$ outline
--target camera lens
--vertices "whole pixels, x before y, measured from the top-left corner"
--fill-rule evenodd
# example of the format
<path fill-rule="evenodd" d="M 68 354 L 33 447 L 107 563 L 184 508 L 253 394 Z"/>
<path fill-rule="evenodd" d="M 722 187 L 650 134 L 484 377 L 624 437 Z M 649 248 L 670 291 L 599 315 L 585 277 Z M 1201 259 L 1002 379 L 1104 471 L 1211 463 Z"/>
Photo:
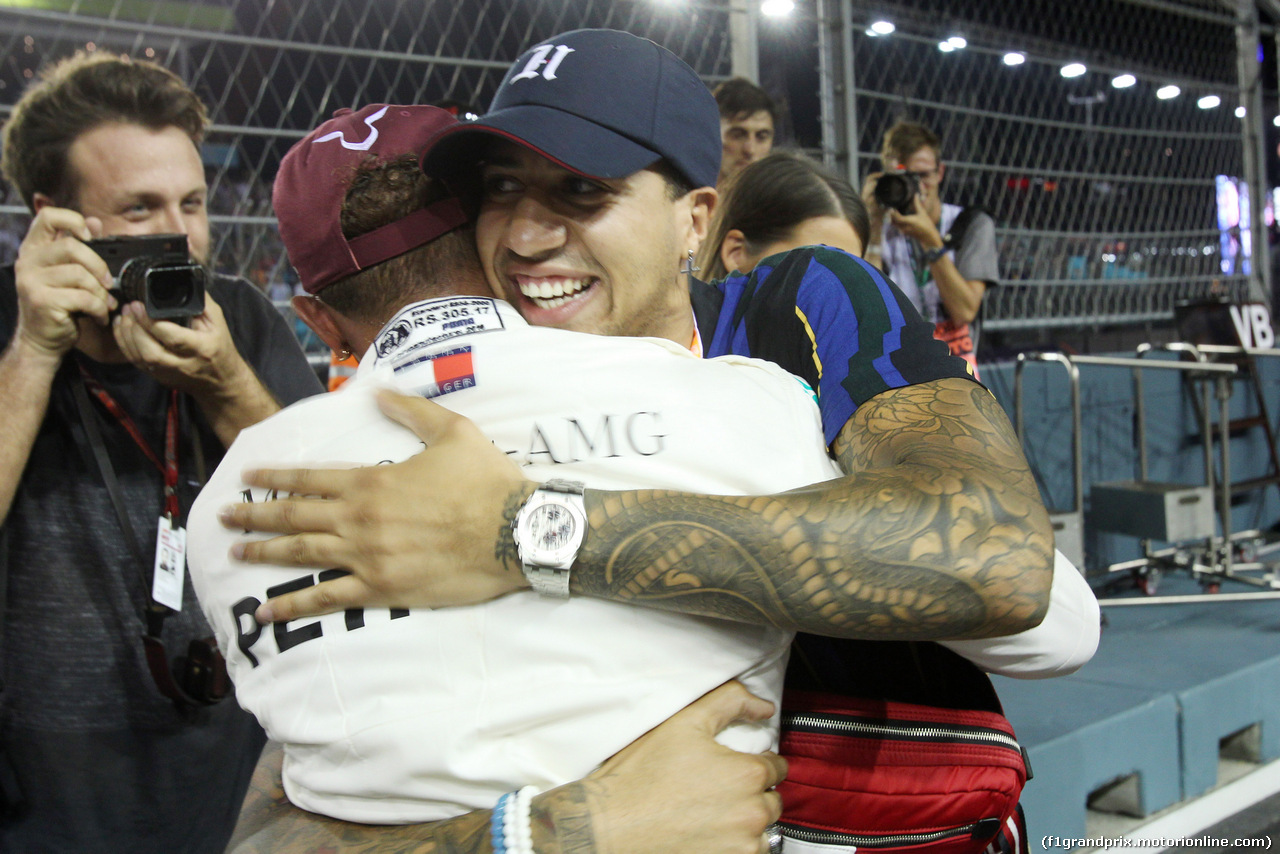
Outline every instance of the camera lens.
<path fill-rule="evenodd" d="M 883 175 L 876 184 L 876 200 L 884 207 L 892 207 L 896 210 L 902 210 L 902 204 L 908 200 L 908 187 L 901 175 Z"/>
<path fill-rule="evenodd" d="M 883 175 L 878 179 L 874 192 L 875 199 L 882 207 L 895 209 L 904 214 L 909 214 L 911 210 L 913 197 L 917 194 L 914 184 L 906 175 L 899 173 L 888 173 Z"/>
<path fill-rule="evenodd" d="M 191 301 L 193 293 L 193 279 L 191 270 L 186 266 L 176 268 L 158 268 L 150 271 L 148 277 L 148 291 L 151 304 L 158 309 L 166 310 L 180 308 Z"/>
<path fill-rule="evenodd" d="M 142 298 L 149 316 L 156 319 L 179 319 L 199 315 L 204 309 L 205 277 L 204 269 L 198 265 L 187 263 L 157 263 L 147 269 L 145 275 L 145 294 Z"/>
<path fill-rule="evenodd" d="M 170 319 L 179 321 L 200 314 L 204 308 L 206 270 L 190 258 L 186 236 L 182 234 L 151 235 L 119 236 L 88 241 L 88 245 L 106 261 L 116 280 L 117 298 L 121 304 L 137 301 L 143 303 L 149 316 L 154 319 Z"/>

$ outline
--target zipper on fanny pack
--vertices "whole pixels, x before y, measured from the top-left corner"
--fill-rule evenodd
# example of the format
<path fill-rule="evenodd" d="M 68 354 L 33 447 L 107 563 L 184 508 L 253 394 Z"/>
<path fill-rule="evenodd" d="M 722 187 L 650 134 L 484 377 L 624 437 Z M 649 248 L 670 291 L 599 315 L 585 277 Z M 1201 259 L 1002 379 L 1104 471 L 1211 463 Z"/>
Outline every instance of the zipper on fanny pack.
<path fill-rule="evenodd" d="M 954 741 L 1009 749 L 1023 754 L 1021 747 L 1015 739 L 1000 731 L 977 726 L 924 724 L 907 721 L 871 721 L 844 715 L 808 713 L 783 713 L 782 728 L 824 734 L 875 737 L 889 737 L 904 740 L 935 741 Z"/>
<path fill-rule="evenodd" d="M 785 836 L 817 844 L 842 845 L 866 848 L 888 848 L 906 845 L 919 845 L 959 837 L 983 838 L 994 836 L 1000 828 L 1001 820 L 998 816 L 980 820 L 960 827 L 922 833 L 909 833 L 869 836 L 830 831 L 820 831 L 783 822 L 778 823 Z"/>

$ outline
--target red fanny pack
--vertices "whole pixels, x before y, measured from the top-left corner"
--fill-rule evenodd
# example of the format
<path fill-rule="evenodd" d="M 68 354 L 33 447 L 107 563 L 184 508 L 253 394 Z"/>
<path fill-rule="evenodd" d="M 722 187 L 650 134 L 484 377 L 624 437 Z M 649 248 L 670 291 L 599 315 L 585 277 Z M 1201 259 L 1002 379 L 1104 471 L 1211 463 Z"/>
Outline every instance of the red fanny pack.
<path fill-rule="evenodd" d="M 776 788 L 783 799 L 782 829 L 786 854 L 852 854 L 857 848 L 909 854 L 973 854 L 1023 851 L 1026 837 L 1018 800 L 1029 775 L 1025 755 L 1000 708 L 989 679 L 970 663 L 934 644 L 902 644 L 838 641 L 870 662 L 882 657 L 886 666 L 872 692 L 814 691 L 792 686 L 815 680 L 795 678 L 794 666 L 782 702 L 781 753 L 789 763 L 787 779 Z M 945 669 L 945 678 L 930 686 L 930 671 Z M 885 694 L 928 700 L 920 702 L 888 698 Z M 810 645 L 831 641 L 807 638 Z"/>

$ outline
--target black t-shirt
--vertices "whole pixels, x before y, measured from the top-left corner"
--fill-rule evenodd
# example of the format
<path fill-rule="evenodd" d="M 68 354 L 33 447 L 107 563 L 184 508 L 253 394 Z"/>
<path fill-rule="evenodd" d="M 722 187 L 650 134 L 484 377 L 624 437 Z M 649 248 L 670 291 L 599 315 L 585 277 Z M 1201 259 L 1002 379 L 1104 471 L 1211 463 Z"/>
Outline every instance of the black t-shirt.
<path fill-rule="evenodd" d="M 29 807 L 24 817 L 0 824 L 0 850 L 7 852 L 221 852 L 234 825 L 247 784 L 265 739 L 256 722 L 230 699 L 185 716 L 157 691 L 145 661 L 140 637 L 162 501 L 160 474 L 119 424 L 96 401 L 92 403 L 145 565 L 139 569 L 86 441 L 70 388 L 77 358 L 134 419 L 152 447 L 162 453 L 168 391 L 130 365 L 103 365 L 73 354 L 65 359 L 4 528 L 8 596 L 3 625 L 3 724 L 0 735 Z M 266 299 L 246 282 L 217 276 L 208 289 L 223 310 L 238 349 L 283 405 L 323 390 L 286 324 Z M 187 400 L 179 434 L 179 495 L 185 512 L 200 487 L 193 432 L 198 432 L 204 473 L 214 470 L 224 449 L 194 403 Z M 188 580 L 181 612 L 166 619 L 162 636 L 170 656 L 185 654 L 191 639 L 211 636 Z M 7 345 L 17 318 L 17 305 L 12 270 L 0 271 L 0 346 Z"/>

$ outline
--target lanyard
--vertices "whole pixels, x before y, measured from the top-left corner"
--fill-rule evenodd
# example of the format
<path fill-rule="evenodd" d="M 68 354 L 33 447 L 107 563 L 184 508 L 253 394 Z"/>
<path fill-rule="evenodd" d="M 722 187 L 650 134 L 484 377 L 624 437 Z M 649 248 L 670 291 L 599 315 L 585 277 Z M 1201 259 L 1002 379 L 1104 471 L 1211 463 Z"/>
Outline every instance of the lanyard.
<path fill-rule="evenodd" d="M 180 507 L 177 495 L 178 471 L 177 453 L 178 392 L 171 389 L 165 429 L 165 455 L 163 463 L 146 441 L 136 423 L 77 359 L 81 382 L 72 386 L 73 394 L 90 447 L 110 496 L 123 532 L 142 574 L 143 589 L 147 592 L 147 604 L 143 613 L 146 630 L 142 638 L 148 670 L 159 692 L 174 702 L 179 711 L 185 714 L 198 707 L 218 703 L 230 689 L 225 664 L 213 638 L 192 640 L 186 657 L 178 657 L 171 662 L 161 637 L 165 620 L 172 610 L 154 599 L 141 550 L 126 510 L 123 497 L 88 398 L 91 392 L 125 429 L 144 454 L 161 473 L 164 479 L 165 512 L 169 523 L 161 522 L 162 528 L 178 524 Z M 201 455 L 197 433 L 193 432 L 197 457 Z"/>
<path fill-rule="evenodd" d="M 918 291 L 923 292 L 924 287 L 931 277 L 931 268 L 924 260 L 924 252 L 915 241 L 908 239 L 909 256 Z"/>
<path fill-rule="evenodd" d="M 98 399 L 106 409 L 128 433 L 138 447 L 162 475 L 164 486 L 164 509 L 171 522 L 176 523 L 180 517 L 180 505 L 177 492 L 179 477 L 177 449 L 178 391 L 171 388 L 166 416 L 163 463 L 152 448 L 133 419 L 94 377 L 89 374 L 84 365 L 76 361 L 86 389 Z"/>

